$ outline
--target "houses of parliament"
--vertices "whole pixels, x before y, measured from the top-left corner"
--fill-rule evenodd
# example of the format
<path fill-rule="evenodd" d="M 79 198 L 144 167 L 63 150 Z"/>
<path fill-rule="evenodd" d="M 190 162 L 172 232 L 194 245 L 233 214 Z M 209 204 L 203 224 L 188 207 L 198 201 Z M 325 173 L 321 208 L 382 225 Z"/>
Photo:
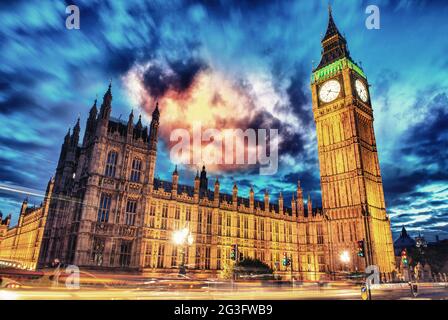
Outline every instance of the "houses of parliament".
<path fill-rule="evenodd" d="M 267 264 L 279 275 L 292 275 L 298 279 L 322 280 L 332 273 L 342 271 L 363 271 L 368 265 L 376 265 L 385 276 L 395 270 L 392 238 L 389 219 L 386 211 L 373 124 L 373 115 L 366 74 L 351 58 L 345 39 L 336 27 L 330 9 L 327 31 L 322 40 L 322 55 L 320 63 L 313 71 L 311 83 L 313 113 L 316 124 L 322 195 L 322 208 L 313 208 L 310 197 L 305 203 L 300 182 L 290 203 L 285 203 L 280 191 L 276 203 L 270 202 L 270 195 L 265 192 L 261 201 L 256 199 L 253 189 L 246 195 L 241 194 L 236 183 L 230 194 L 221 193 L 219 180 L 209 182 L 205 166 L 190 185 L 179 184 L 179 171 L 174 167 L 171 182 L 155 178 L 159 125 L 163 125 L 163 114 L 155 104 L 149 127 L 143 125 L 141 118 L 135 121 L 132 111 L 126 122 L 112 117 L 112 90 L 110 84 L 98 109 L 96 100 L 90 110 L 82 140 L 80 136 L 80 121 L 65 135 L 54 177 L 50 179 L 42 204 L 38 207 L 28 207 L 27 200 L 23 202 L 17 226 L 10 226 L 11 217 L 0 218 L 0 260 L 16 261 L 32 269 L 46 268 L 56 261 L 94 270 L 161 275 L 172 272 L 184 263 L 189 273 L 202 277 L 218 277 L 226 264 L 231 264 L 231 249 L 235 244 L 243 257 L 257 258 Z M 187 227 L 193 239 L 191 244 L 180 246 L 172 241 L 173 233 Z M 284 255 L 292 260 L 290 265 L 284 267 L 281 262 Z M 358 255 L 360 241 L 364 250 L 363 256 Z"/>

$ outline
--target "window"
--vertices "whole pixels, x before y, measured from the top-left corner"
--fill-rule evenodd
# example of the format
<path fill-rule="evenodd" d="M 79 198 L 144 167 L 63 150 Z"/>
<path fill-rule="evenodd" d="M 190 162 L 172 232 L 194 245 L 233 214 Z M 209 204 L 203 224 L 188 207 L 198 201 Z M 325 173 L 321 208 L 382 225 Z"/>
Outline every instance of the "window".
<path fill-rule="evenodd" d="M 177 247 L 175 246 L 172 247 L 171 262 L 171 266 L 173 267 L 177 266 Z"/>
<path fill-rule="evenodd" d="M 191 209 L 192 208 L 188 207 L 186 209 L 186 221 L 191 221 Z"/>
<path fill-rule="evenodd" d="M 163 268 L 164 264 L 163 262 L 164 258 L 164 245 L 162 244 L 160 244 L 158 250 L 157 267 L 159 268 Z"/>
<path fill-rule="evenodd" d="M 229 213 L 227 216 L 227 230 L 226 234 L 229 238 L 231 235 L 231 217 Z"/>
<path fill-rule="evenodd" d="M 101 194 L 99 207 L 98 212 L 98 222 L 106 222 L 107 224 L 109 217 L 110 207 L 111 203 L 111 199 L 110 195 L 106 194 Z"/>
<path fill-rule="evenodd" d="M 237 236 L 239 239 L 240 235 L 240 231 L 241 225 L 240 217 L 237 217 Z"/>
<path fill-rule="evenodd" d="M 167 228 L 168 209 L 168 205 L 167 204 L 163 204 L 162 211 L 161 228 L 162 229 L 166 230 Z"/>
<path fill-rule="evenodd" d="M 219 213 L 218 218 L 218 236 L 221 236 L 222 232 L 222 213 Z"/>
<path fill-rule="evenodd" d="M 145 258 L 145 267 L 151 267 L 152 249 L 152 243 L 148 242 L 146 243 Z"/>
<path fill-rule="evenodd" d="M 175 215 L 174 220 L 175 218 L 174 229 L 177 230 L 178 230 L 180 226 L 180 206 L 176 206 L 175 213 Z"/>
<path fill-rule="evenodd" d="M 210 251 L 211 251 L 210 247 L 206 247 L 205 254 L 205 269 L 208 270 L 210 269 Z"/>
<path fill-rule="evenodd" d="M 322 226 L 323 225 L 319 224 L 317 226 L 317 243 L 320 244 L 324 244 L 324 242 Z"/>
<path fill-rule="evenodd" d="M 310 228 L 308 224 L 306 227 L 306 243 L 309 244 L 311 243 L 311 239 Z"/>
<path fill-rule="evenodd" d="M 258 225 L 257 221 L 258 221 L 256 217 L 254 220 L 254 234 L 253 238 L 256 239 L 258 239 Z"/>
<path fill-rule="evenodd" d="M 93 245 L 92 256 L 93 262 L 94 260 L 95 265 L 100 266 L 103 264 L 103 256 L 105 244 L 105 240 L 101 238 L 94 238 Z"/>
<path fill-rule="evenodd" d="M 278 242 L 279 240 L 279 226 L 278 222 L 274 222 L 274 233 L 275 231 L 274 235 L 275 239 L 274 241 Z"/>
<path fill-rule="evenodd" d="M 105 175 L 109 177 L 115 177 L 116 168 L 118 156 L 117 152 L 113 151 L 110 151 L 107 157 Z"/>
<path fill-rule="evenodd" d="M 66 258 L 67 256 L 67 261 L 71 263 L 73 261 L 75 253 L 75 249 L 76 245 L 77 237 L 75 234 L 73 234 L 69 236 L 69 240 L 68 244 L 67 253 Z"/>
<path fill-rule="evenodd" d="M 200 259 L 202 255 L 201 254 L 201 249 L 198 247 L 196 247 L 195 264 L 196 268 L 199 269 L 200 267 Z"/>
<path fill-rule="evenodd" d="M 121 268 L 122 267 L 129 267 L 131 260 L 131 256 L 132 242 L 130 241 L 123 241 L 121 242 L 120 251 L 120 255 L 119 260 Z"/>
<path fill-rule="evenodd" d="M 150 209 L 149 226 L 150 228 L 154 228 L 155 224 L 156 205 L 154 202 L 152 203 L 151 204 Z"/>
<path fill-rule="evenodd" d="M 116 245 L 115 240 L 112 240 L 112 247 L 110 257 L 110 265 L 113 266 L 115 262 L 116 249 Z"/>
<path fill-rule="evenodd" d="M 264 235 L 265 231 L 264 221 L 265 220 L 261 219 L 260 224 L 260 230 L 261 230 L 260 232 L 261 240 L 265 240 L 265 233 Z"/>
<path fill-rule="evenodd" d="M 221 249 L 219 248 L 217 248 L 217 270 L 220 270 L 221 268 Z"/>
<path fill-rule="evenodd" d="M 142 163 L 140 159 L 133 159 L 131 173 L 131 181 L 134 182 L 140 182 L 141 172 Z"/>
<path fill-rule="evenodd" d="M 248 238 L 248 227 L 249 229 L 248 222 L 248 218 L 246 217 L 244 217 L 244 238 L 248 239 L 246 238 Z"/>
<path fill-rule="evenodd" d="M 197 229 L 197 233 L 200 233 L 198 234 L 202 233 L 202 213 L 200 210 L 198 213 L 198 220 Z"/>
<path fill-rule="evenodd" d="M 213 212 L 209 211 L 207 213 L 207 220 L 206 231 L 208 235 L 211 235 L 212 233 L 212 213 Z"/>
<path fill-rule="evenodd" d="M 132 227 L 135 223 L 136 214 L 137 202 L 133 200 L 128 200 L 126 208 L 126 222 L 125 220 L 126 225 L 131 225 Z"/>

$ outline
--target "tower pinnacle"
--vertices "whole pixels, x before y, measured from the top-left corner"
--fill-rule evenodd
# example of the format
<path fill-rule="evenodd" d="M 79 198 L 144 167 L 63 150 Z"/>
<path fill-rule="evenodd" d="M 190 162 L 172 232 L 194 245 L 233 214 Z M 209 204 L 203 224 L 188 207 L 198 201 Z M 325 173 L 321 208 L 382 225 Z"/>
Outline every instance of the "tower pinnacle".
<path fill-rule="evenodd" d="M 321 41 L 323 49 L 322 56 L 321 60 L 316 70 L 321 68 L 341 58 L 346 57 L 350 58 L 349 52 L 348 50 L 346 41 L 344 37 L 340 32 L 335 24 L 332 12 L 331 6 L 329 4 L 328 13 L 328 23 L 326 32 L 324 36 Z"/>

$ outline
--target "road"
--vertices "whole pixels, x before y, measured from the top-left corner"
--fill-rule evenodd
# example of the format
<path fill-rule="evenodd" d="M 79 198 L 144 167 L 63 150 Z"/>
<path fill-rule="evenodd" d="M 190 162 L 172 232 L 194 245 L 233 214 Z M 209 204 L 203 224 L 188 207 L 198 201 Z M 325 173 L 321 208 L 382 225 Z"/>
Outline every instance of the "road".
<path fill-rule="evenodd" d="M 77 289 L 55 288 L 36 288 L 4 289 L 0 290 L 0 299 L 7 300 L 94 300 L 99 299 L 103 300 L 118 299 L 140 300 L 144 299 L 153 300 L 161 299 L 166 300 L 220 300 L 224 299 L 239 300 L 301 300 L 360 300 L 360 288 L 355 286 L 345 287 L 328 287 L 322 288 L 315 286 L 311 286 L 296 288 L 276 288 L 254 287 L 216 289 L 205 287 L 197 289 L 180 289 L 175 287 L 162 289 L 158 288 L 137 289 L 119 288 L 85 288 Z M 448 300 L 448 287 L 444 285 L 426 284 L 419 287 L 419 294 L 417 298 L 412 297 L 409 288 L 405 285 L 371 290 L 373 300 L 407 300 L 411 299 L 434 300 Z"/>

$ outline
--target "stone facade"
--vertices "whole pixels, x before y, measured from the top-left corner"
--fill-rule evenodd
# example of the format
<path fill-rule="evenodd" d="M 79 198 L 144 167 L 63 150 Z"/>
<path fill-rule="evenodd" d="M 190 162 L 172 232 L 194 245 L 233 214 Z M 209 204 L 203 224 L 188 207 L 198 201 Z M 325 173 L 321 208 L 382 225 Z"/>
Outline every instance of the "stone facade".
<path fill-rule="evenodd" d="M 328 252 L 327 229 L 324 217 L 318 209 L 313 210 L 310 198 L 305 208 L 300 182 L 290 208 L 284 205 L 282 194 L 276 204 L 269 203 L 269 194 L 265 193 L 263 201 L 256 201 L 253 189 L 247 198 L 240 197 L 236 184 L 231 194 L 221 194 L 219 181 L 215 181 L 213 191 L 208 188 L 207 174 L 204 167 L 196 177 L 192 186 L 180 185 L 177 167 L 173 173 L 171 182 L 154 179 L 157 145 L 157 135 L 160 113 L 156 104 L 149 129 L 143 126 L 140 117 L 135 125 L 132 112 L 126 123 L 110 117 L 112 94 L 110 86 L 104 97 L 99 114 L 94 103 L 87 121 L 83 143 L 79 144 L 80 125 L 78 120 L 72 133 L 68 133 L 64 140 L 54 181 L 54 189 L 39 262 L 40 267 L 50 266 L 54 260 L 91 269 L 133 271 L 157 274 L 170 273 L 178 269 L 185 249 L 185 263 L 190 272 L 203 276 L 217 276 L 226 263 L 231 263 L 230 252 L 232 245 L 237 244 L 239 251 L 243 256 L 257 258 L 265 262 L 278 272 L 302 278 L 315 279 L 328 272 Z M 172 241 L 173 232 L 188 227 L 195 240 L 191 246 L 182 249 Z M 280 264 L 284 254 L 292 258 L 292 267 L 284 267 Z"/>
<path fill-rule="evenodd" d="M 20 212 L 18 223 L 15 227 L 10 228 L 11 214 L 4 219 L 0 216 L 0 260 L 6 262 L 18 262 L 22 268 L 35 269 L 37 265 L 47 217 L 48 216 L 49 206 L 51 199 L 53 184 L 52 178 L 48 185 L 43 203 L 38 207 L 28 207 L 28 201 L 24 199 Z"/>

